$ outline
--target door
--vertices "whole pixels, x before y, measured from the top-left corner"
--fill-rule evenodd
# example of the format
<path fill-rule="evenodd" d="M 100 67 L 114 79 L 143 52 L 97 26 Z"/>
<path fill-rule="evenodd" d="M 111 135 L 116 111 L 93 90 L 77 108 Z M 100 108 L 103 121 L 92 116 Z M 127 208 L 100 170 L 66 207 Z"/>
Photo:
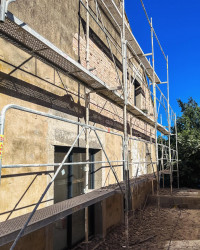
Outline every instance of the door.
<path fill-rule="evenodd" d="M 85 236 L 85 213 L 83 209 L 65 218 L 60 222 L 56 222 L 54 228 L 54 249 L 58 250 L 70 248 L 80 242 L 84 240 Z M 54 187 L 54 201 L 55 203 L 63 201 L 80 195 L 84 193 L 84 184 L 85 174 L 84 170 L 85 164 L 76 164 L 63 167 L 63 168 L 58 175 L 55 180 Z M 86 152 L 85 148 L 74 148 L 70 154 L 66 162 L 72 163 L 77 162 L 86 162 Z M 70 147 L 65 147 L 55 146 L 55 163 L 60 163 L 68 151 Z M 91 164 L 90 167 L 89 184 L 89 188 L 94 188 L 94 164 Z M 94 233 L 93 232 L 92 218 L 94 213 L 92 208 L 89 208 L 89 224 L 90 234 Z M 91 149 L 90 156 L 90 161 L 94 161 L 94 157 L 95 151 Z M 58 167 L 55 167 L 55 171 L 56 171 Z"/>

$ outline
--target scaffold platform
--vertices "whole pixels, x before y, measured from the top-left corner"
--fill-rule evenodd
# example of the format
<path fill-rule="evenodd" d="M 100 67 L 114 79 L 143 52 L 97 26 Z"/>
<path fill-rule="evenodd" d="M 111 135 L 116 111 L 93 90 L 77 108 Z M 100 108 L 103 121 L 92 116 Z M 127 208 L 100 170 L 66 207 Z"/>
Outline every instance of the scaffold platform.
<path fill-rule="evenodd" d="M 38 209 L 35 213 L 29 224 L 25 230 L 24 235 L 30 233 L 48 225 L 78 211 L 103 200 L 115 194 L 116 190 L 114 189 L 99 189 L 88 193 L 57 203 L 41 209 Z M 0 223 L 0 246 L 1 246 L 15 240 L 15 239 L 29 217 L 30 213 L 28 213 L 23 215 Z"/>
<path fill-rule="evenodd" d="M 24 235 L 28 234 L 48 225 L 63 218 L 76 212 L 87 207 L 102 201 L 118 193 L 122 193 L 117 183 L 112 185 L 99 189 L 93 190 L 86 194 L 83 194 L 67 200 L 37 210 L 25 230 Z M 16 217 L 2 222 L 0 222 L 0 246 L 4 245 L 15 240 L 19 232 L 24 225 L 28 218 L 31 213 L 28 213 L 21 216 Z M 147 181 L 151 181 L 155 179 L 154 174 L 145 174 L 147 175 L 142 175 L 133 179 L 130 179 L 130 187 L 134 187 Z M 125 187 L 124 182 L 120 182 L 122 189 L 124 193 Z"/>

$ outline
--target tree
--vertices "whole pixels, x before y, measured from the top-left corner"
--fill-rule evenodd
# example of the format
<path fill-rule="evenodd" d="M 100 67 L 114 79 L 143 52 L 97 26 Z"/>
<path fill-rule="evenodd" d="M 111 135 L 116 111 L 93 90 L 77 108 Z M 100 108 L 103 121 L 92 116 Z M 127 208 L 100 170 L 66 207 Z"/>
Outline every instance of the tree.
<path fill-rule="evenodd" d="M 189 98 L 187 104 L 178 99 L 178 103 L 181 110 L 182 115 L 177 118 L 178 145 L 179 159 L 180 182 L 181 186 L 193 187 L 197 187 L 200 183 L 200 107 L 197 103 L 193 98 Z M 175 141 L 173 139 L 171 143 L 175 145 Z M 172 132 L 176 129 L 172 128 Z"/>

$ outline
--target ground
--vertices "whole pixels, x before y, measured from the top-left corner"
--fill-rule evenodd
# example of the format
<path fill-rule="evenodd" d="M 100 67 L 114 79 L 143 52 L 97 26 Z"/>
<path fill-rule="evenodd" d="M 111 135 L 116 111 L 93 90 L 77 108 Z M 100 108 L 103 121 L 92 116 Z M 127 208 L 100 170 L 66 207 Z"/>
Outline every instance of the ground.
<path fill-rule="evenodd" d="M 139 250 L 148 249 L 167 249 L 165 250 L 185 249 L 200 250 L 200 209 L 179 209 L 178 207 L 164 208 L 160 208 L 159 213 L 156 206 L 150 206 L 150 205 L 138 212 L 130 214 L 129 225 L 129 249 Z M 125 249 L 124 245 L 125 243 L 124 230 L 124 226 L 122 225 L 110 231 L 105 240 L 91 240 L 88 246 L 88 249 L 93 250 L 99 250 L 103 249 L 106 250 L 110 249 L 114 250 L 121 249 Z M 78 249 L 86 249 L 86 245 L 85 243 L 75 248 Z"/>

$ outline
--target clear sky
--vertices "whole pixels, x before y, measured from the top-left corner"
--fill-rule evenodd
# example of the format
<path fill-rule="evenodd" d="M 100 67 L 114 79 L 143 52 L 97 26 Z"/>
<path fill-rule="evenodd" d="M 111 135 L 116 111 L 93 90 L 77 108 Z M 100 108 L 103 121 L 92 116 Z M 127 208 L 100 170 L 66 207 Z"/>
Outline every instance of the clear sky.
<path fill-rule="evenodd" d="M 165 53 L 169 58 L 169 71 L 170 93 L 170 103 L 174 111 L 180 116 L 180 109 L 176 101 L 179 97 L 183 101 L 187 101 L 188 97 L 193 97 L 200 105 L 200 0 L 142 0 L 146 8 L 149 18 L 152 17 L 153 21 L 153 25 Z M 145 53 L 151 53 L 151 45 L 150 28 L 140 2 L 140 0 L 125 0 L 125 7 L 128 18 L 134 35 Z M 164 58 L 160 52 L 154 39 L 155 49 L 155 70 L 162 81 L 166 81 L 165 64 Z M 165 87 L 162 86 L 163 91 L 165 92 Z"/>

